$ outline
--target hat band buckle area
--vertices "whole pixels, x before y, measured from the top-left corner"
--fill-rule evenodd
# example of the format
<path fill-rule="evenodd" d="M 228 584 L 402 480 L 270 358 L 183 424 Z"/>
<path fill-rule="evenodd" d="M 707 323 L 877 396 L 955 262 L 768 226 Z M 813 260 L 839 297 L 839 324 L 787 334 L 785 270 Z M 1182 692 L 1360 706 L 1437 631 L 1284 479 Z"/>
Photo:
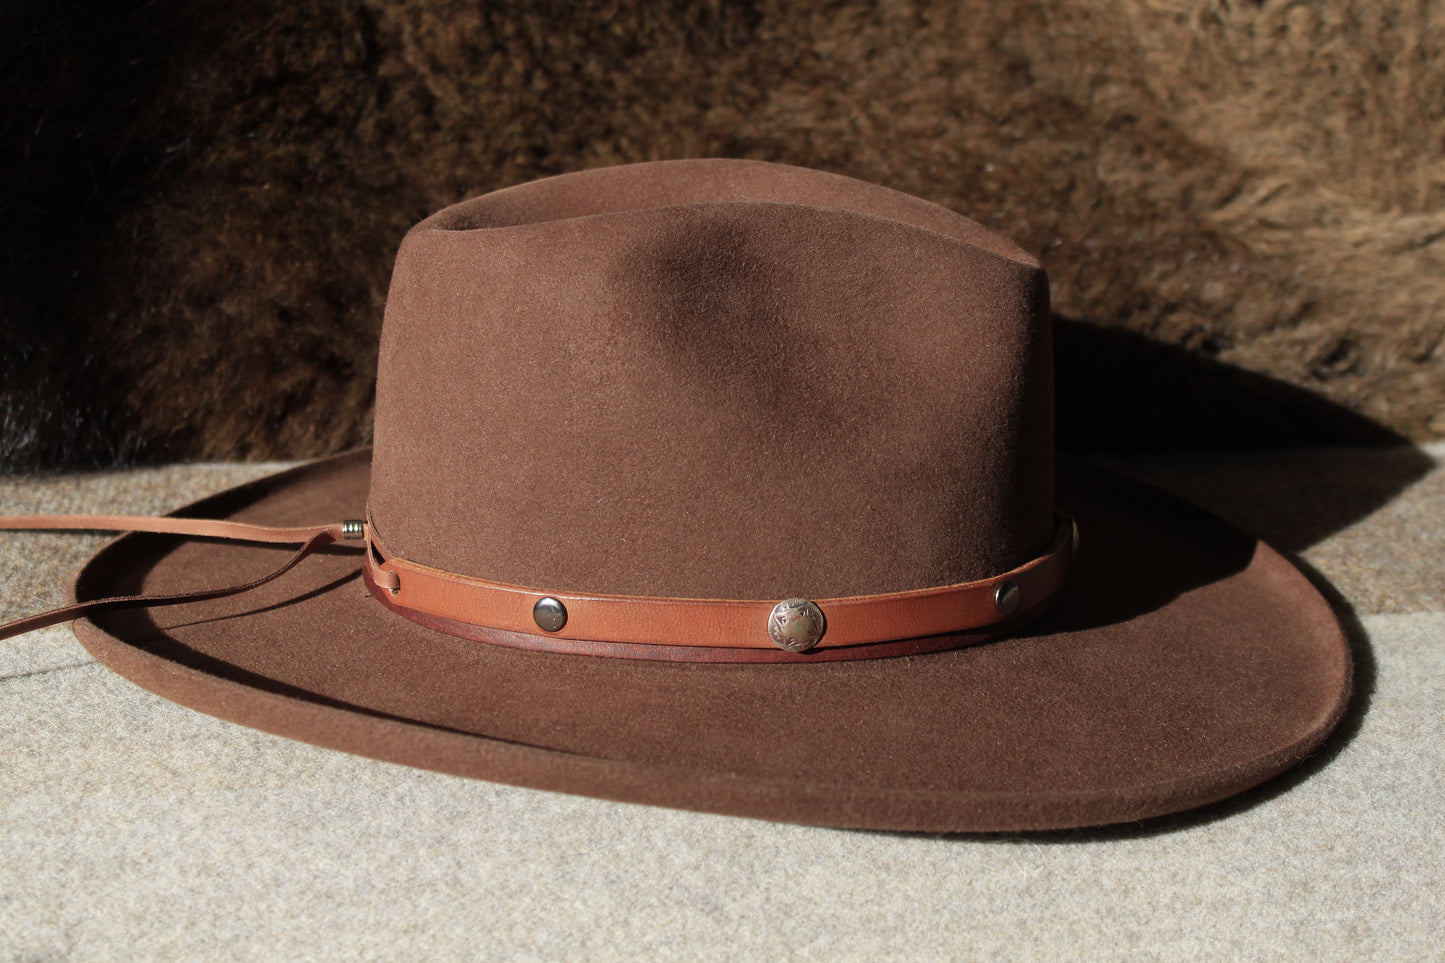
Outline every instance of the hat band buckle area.
<path fill-rule="evenodd" d="M 1064 583 L 1077 546 L 1077 529 L 1071 517 L 1056 511 L 1054 535 L 1043 554 L 1007 572 L 972 582 L 890 593 L 825 599 L 760 600 L 675 598 L 564 592 L 499 583 L 433 568 L 395 555 L 388 550 L 370 519 L 365 526 L 367 550 L 362 574 L 372 595 L 391 611 L 425 627 L 463 638 L 516 648 L 573 654 L 670 661 L 743 662 L 833 661 L 940 651 L 995 639 L 1013 632 L 1048 606 Z"/>

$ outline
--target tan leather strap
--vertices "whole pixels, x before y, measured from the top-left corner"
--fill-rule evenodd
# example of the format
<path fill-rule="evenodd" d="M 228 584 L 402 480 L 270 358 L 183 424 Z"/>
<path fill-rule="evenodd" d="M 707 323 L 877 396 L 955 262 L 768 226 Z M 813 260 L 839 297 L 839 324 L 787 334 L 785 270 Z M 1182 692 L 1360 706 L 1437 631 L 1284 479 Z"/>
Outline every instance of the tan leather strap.
<path fill-rule="evenodd" d="M 0 625 L 0 639 L 104 610 L 204 601 L 248 592 L 284 574 L 310 554 L 339 539 L 366 538 L 364 578 L 372 594 L 392 611 L 428 627 L 462 637 L 506 646 L 629 658 L 741 662 L 868 658 L 930 651 L 980 642 L 1011 632 L 1046 606 L 1066 579 L 1077 532 L 1071 520 L 1061 515 L 1046 553 L 1006 573 L 973 582 L 896 593 L 813 600 L 827 624 L 821 639 L 806 653 L 778 649 L 767 631 L 776 600 L 687 599 L 553 592 L 492 582 L 435 569 L 391 555 L 371 525 L 350 521 L 322 526 L 283 528 L 216 520 L 114 515 L 0 516 L 0 529 L 43 529 L 131 531 L 282 544 L 303 543 L 277 570 L 244 584 L 170 595 L 133 595 L 82 602 Z M 551 632 L 539 626 L 534 609 L 544 597 L 565 609 L 566 623 Z"/>
<path fill-rule="evenodd" d="M 68 514 L 64 515 L 40 515 L 0 516 L 0 530 L 49 530 L 139 532 L 180 535 L 265 543 L 294 544 L 305 542 L 322 532 L 333 532 L 333 540 L 362 537 L 360 528 L 353 529 L 353 534 L 344 533 L 345 522 L 328 525 L 293 527 L 278 527 L 219 520 L 189 518 L 99 514 Z"/>
<path fill-rule="evenodd" d="M 283 544 L 304 543 L 282 566 L 262 577 L 242 584 L 222 588 L 164 595 L 132 595 L 81 602 L 0 625 L 0 640 L 100 611 L 143 606 L 161 606 L 209 600 L 244 593 L 267 583 L 284 574 L 310 554 L 339 539 L 361 537 L 360 523 L 338 523 L 333 525 L 289 528 L 263 526 L 217 520 L 162 517 L 107 515 L 34 515 L 30 516 L 0 516 L 0 529 L 13 529 L 130 531 L 226 539 L 240 541 Z"/>
<path fill-rule="evenodd" d="M 792 661 L 769 637 L 769 617 L 780 600 L 687 599 L 605 595 L 545 590 L 497 583 L 439 570 L 391 554 L 372 525 L 368 524 L 365 578 L 374 595 L 390 609 L 414 621 L 456 635 L 520 647 L 627 657 L 727 661 Z M 1073 552 L 1074 528 L 1071 520 L 1060 515 L 1053 539 L 1044 554 L 1010 571 L 980 581 L 887 594 L 812 600 L 826 618 L 823 638 L 801 658 L 815 659 L 833 650 L 850 650 L 850 657 L 872 657 L 886 653 L 863 650 L 877 645 L 896 649 L 901 640 L 959 636 L 953 647 L 1011 630 L 1046 604 L 1063 584 Z M 566 610 L 566 623 L 553 632 L 540 628 L 533 609 L 544 598 L 555 600 Z M 732 658 L 727 653 L 755 649 L 755 655 Z M 707 650 L 708 655 L 688 655 L 688 649 Z"/>

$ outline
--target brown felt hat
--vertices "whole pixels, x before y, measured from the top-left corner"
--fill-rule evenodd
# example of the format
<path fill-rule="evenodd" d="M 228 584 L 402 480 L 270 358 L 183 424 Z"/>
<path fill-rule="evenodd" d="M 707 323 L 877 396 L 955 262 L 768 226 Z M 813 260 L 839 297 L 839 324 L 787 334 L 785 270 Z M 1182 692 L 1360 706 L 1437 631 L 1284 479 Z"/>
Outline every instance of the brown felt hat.
<path fill-rule="evenodd" d="M 1289 562 L 1253 537 L 1168 495 L 1105 471 L 1054 461 L 1051 339 L 1046 276 L 1034 258 L 983 226 L 927 202 L 840 176 L 755 162 L 710 160 L 644 164 L 570 174 L 504 190 L 444 209 L 408 233 L 396 262 L 381 344 L 374 449 L 322 460 L 212 497 L 180 514 L 288 527 L 343 520 L 363 542 L 330 546 L 254 592 L 184 605 L 105 612 L 74 623 L 82 642 L 104 663 L 153 692 L 226 719 L 350 753 L 517 785 L 705 811 L 825 825 L 937 831 L 1036 830 L 1137 819 L 1212 802 L 1268 779 L 1312 752 L 1340 718 L 1350 689 L 1349 650 L 1332 609 Z M 130 533 L 105 548 L 76 575 L 74 599 L 187 592 L 270 572 L 286 548 Z"/>

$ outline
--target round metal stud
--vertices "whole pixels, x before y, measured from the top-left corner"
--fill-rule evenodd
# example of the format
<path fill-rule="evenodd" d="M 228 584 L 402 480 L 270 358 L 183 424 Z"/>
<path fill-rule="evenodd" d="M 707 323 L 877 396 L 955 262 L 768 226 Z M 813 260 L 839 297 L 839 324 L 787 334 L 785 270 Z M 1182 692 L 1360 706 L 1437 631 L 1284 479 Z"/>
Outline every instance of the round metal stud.
<path fill-rule="evenodd" d="M 534 620 L 539 627 L 548 632 L 557 632 L 566 625 L 568 615 L 565 607 L 558 599 L 551 597 L 543 597 L 535 605 L 533 611 Z"/>
<path fill-rule="evenodd" d="M 768 621 L 768 634 L 773 643 L 783 650 L 794 652 L 805 652 L 816 646 L 826 633 L 826 621 L 822 610 L 814 603 L 805 599 L 796 598 L 781 601 L 772 609 Z"/>
<path fill-rule="evenodd" d="M 1018 609 L 1020 598 L 1020 591 L 1018 586 L 1013 580 L 1002 583 L 997 589 L 995 595 L 995 604 L 998 611 L 1005 616 L 1010 616 Z"/>
<path fill-rule="evenodd" d="M 353 540 L 363 538 L 365 530 L 365 524 L 363 520 L 357 519 L 349 519 L 342 522 L 342 538 L 345 540 Z"/>

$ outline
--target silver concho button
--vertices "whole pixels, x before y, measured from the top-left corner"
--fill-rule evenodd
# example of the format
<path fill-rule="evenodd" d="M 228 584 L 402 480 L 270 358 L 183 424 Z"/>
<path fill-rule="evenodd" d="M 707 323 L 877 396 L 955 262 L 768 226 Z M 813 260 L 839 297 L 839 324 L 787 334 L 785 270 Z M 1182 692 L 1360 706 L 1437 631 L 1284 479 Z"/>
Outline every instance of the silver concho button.
<path fill-rule="evenodd" d="M 773 643 L 783 650 L 794 652 L 804 652 L 814 648 L 823 637 L 826 630 L 826 621 L 822 611 L 816 604 L 806 599 L 795 598 L 781 601 L 772 609 L 768 621 L 768 634 Z"/>
<path fill-rule="evenodd" d="M 1000 614 L 1007 616 L 1011 615 L 1017 610 L 1020 600 L 1020 591 L 1018 586 L 1014 581 L 1010 580 L 999 585 L 995 594 L 995 605 Z"/>
<path fill-rule="evenodd" d="M 545 631 L 552 632 L 559 631 L 567 622 L 567 611 L 560 601 L 551 597 L 544 597 L 535 604 L 533 612 L 535 623 Z"/>

